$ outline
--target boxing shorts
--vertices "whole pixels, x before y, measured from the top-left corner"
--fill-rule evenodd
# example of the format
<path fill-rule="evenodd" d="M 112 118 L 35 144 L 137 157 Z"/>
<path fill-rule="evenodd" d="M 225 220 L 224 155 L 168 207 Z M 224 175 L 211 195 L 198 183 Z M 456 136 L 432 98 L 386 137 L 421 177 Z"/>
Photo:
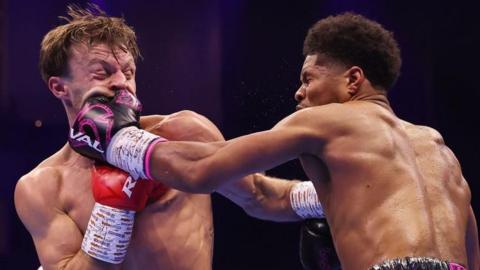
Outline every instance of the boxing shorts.
<path fill-rule="evenodd" d="M 379 264 L 373 266 L 368 270 L 467 270 L 464 266 L 454 263 L 440 260 L 435 258 L 425 257 L 406 257 L 404 258 L 399 258 L 395 259 L 387 260 Z"/>

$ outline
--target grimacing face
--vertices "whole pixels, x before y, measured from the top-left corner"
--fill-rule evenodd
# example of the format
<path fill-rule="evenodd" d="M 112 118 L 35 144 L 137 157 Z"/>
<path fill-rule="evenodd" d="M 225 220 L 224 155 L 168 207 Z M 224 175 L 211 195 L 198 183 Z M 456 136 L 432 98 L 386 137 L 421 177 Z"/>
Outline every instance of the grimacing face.
<path fill-rule="evenodd" d="M 69 70 L 68 75 L 63 78 L 65 90 L 68 90 L 68 97 L 71 107 L 75 112 L 79 111 L 85 99 L 95 93 L 101 93 L 108 96 L 113 96 L 116 90 L 125 89 L 136 95 L 136 84 L 135 77 L 136 67 L 135 62 L 130 52 L 117 48 L 112 49 L 105 44 L 95 44 L 90 47 L 84 44 L 73 45 L 71 48 L 71 55 L 68 62 Z"/>
<path fill-rule="evenodd" d="M 300 76 L 300 80 L 301 84 L 299 89 L 295 92 L 295 99 L 298 103 L 296 109 L 298 110 L 309 107 L 324 105 L 331 103 L 339 103 L 344 102 L 349 99 L 346 86 L 348 81 L 345 77 L 345 68 L 338 65 L 328 64 L 328 62 L 318 58 L 318 55 L 307 55 L 302 68 Z"/>

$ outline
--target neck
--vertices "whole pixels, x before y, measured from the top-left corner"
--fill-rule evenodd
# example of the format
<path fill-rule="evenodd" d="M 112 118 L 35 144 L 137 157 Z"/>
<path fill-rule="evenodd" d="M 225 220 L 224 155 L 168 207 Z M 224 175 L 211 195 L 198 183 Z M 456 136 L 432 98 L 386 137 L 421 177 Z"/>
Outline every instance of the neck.
<path fill-rule="evenodd" d="M 373 103 L 378 105 L 392 112 L 393 112 L 387 97 L 386 97 L 385 93 L 374 89 L 369 89 L 369 91 L 361 91 L 352 97 L 351 101 L 364 101 Z"/>
<path fill-rule="evenodd" d="M 61 151 L 67 163 L 72 165 L 73 166 L 84 168 L 88 168 L 92 166 L 95 162 L 91 159 L 85 157 L 79 154 L 73 150 L 67 142 L 62 148 Z"/>
<path fill-rule="evenodd" d="M 69 110 L 66 106 L 65 109 L 66 113 L 69 126 L 69 129 L 73 124 L 75 119 L 78 112 L 73 112 L 70 108 Z"/>

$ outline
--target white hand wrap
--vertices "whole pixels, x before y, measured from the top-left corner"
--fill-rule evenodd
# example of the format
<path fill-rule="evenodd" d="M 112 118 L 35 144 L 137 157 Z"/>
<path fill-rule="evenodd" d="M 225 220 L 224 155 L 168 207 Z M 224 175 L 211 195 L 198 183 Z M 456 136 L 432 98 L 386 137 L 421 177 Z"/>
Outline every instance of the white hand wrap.
<path fill-rule="evenodd" d="M 150 156 L 154 145 L 159 142 L 167 140 L 165 139 L 141 129 L 132 126 L 119 130 L 112 138 L 107 150 L 106 156 L 107 162 L 129 173 L 135 180 L 142 179 L 152 179 L 149 166 Z"/>
<path fill-rule="evenodd" d="M 320 218 L 324 217 L 323 209 L 320 203 L 314 186 L 311 181 L 304 181 L 306 182 L 301 182 L 294 185 L 290 193 L 290 200 L 292 208 L 296 213 L 299 216 L 304 219 L 311 218 Z"/>
<path fill-rule="evenodd" d="M 132 233 L 133 228 L 135 211 L 114 208 L 97 203 L 95 203 L 83 240 L 81 247 L 81 249 L 89 255 L 97 259 L 114 264 L 119 264 L 124 260 Z"/>

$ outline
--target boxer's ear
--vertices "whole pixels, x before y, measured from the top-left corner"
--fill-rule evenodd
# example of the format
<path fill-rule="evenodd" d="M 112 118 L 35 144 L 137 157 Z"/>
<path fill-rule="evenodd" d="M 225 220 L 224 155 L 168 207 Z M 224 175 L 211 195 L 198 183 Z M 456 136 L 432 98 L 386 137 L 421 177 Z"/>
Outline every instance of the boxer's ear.
<path fill-rule="evenodd" d="M 58 98 L 63 100 L 67 98 L 68 98 L 68 92 L 66 88 L 65 82 L 63 78 L 58 76 L 51 76 L 48 80 L 47 85 L 48 83 L 48 87 L 54 96 Z"/>
<path fill-rule="evenodd" d="M 348 91 L 351 96 L 355 95 L 360 89 L 361 86 L 365 79 L 365 76 L 363 71 L 360 67 L 356 66 L 352 66 L 344 73 L 347 80 L 347 85 Z"/>

